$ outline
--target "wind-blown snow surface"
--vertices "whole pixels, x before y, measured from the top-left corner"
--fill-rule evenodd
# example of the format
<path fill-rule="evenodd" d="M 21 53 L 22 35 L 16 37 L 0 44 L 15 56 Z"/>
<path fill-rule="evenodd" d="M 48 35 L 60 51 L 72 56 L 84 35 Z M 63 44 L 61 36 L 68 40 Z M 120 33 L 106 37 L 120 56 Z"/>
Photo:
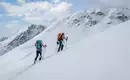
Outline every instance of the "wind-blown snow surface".
<path fill-rule="evenodd" d="M 130 80 L 130 53 L 130 25 L 130 21 L 129 21 L 113 27 L 112 27 L 105 31 L 92 36 L 86 37 L 86 38 L 86 39 L 81 40 L 77 39 L 83 36 L 85 37 L 80 31 L 80 29 L 78 29 L 72 30 L 72 28 L 68 28 L 58 27 L 59 28 L 54 27 L 54 26 L 49 29 L 46 30 L 42 33 L 33 39 L 29 41 L 25 44 L 18 47 L 7 54 L 3 55 L 5 56 L 0 57 L 0 80 L 11 80 L 9 79 L 18 80 Z M 46 59 L 38 63 L 27 70 L 27 71 L 23 72 L 28 66 L 32 64 L 35 56 L 35 49 L 34 44 L 36 39 L 42 39 L 44 43 L 46 43 L 48 46 L 44 54 L 44 56 Z M 58 53 L 60 54 L 55 54 L 56 40 L 56 33 L 62 30 L 64 31 L 66 28 L 68 31 L 69 40 L 68 43 L 68 47 L 65 51 Z M 58 23 L 54 25 L 62 26 L 62 25 Z M 78 36 L 74 36 L 75 33 Z M 22 72 L 24 73 L 19 73 Z"/>

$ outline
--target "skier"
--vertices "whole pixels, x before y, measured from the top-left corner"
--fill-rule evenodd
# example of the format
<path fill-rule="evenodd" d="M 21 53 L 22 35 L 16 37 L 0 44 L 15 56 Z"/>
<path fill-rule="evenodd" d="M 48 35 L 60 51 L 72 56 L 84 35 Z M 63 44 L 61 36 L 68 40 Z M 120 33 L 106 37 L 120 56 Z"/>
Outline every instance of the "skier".
<path fill-rule="evenodd" d="M 56 52 L 62 51 L 64 47 L 64 40 L 66 40 L 67 42 L 68 38 L 67 36 L 66 38 L 64 33 L 58 33 L 57 44 L 58 46 L 59 44 L 58 51 Z"/>
<path fill-rule="evenodd" d="M 39 61 L 40 60 L 42 59 L 42 47 L 46 48 L 47 46 L 48 45 L 43 45 L 42 40 L 37 40 L 35 44 L 36 48 L 36 58 L 35 56 L 34 65 L 36 63 L 37 59 L 39 56 L 40 55 Z"/>

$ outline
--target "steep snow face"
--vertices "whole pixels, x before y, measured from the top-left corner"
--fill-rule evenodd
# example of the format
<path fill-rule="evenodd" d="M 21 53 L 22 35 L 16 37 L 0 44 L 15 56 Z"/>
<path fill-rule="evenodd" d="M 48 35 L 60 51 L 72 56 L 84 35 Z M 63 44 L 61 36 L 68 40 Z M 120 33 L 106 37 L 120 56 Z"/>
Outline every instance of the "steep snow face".
<path fill-rule="evenodd" d="M 44 30 L 45 30 L 45 26 L 40 25 L 36 26 L 38 25 L 30 25 L 32 26 L 28 27 L 28 29 L 22 32 L 20 31 L 16 34 L 18 35 L 14 37 L 14 39 L 7 43 L 2 47 L 1 47 L 0 51 L 0 55 L 2 55 L 8 52 L 14 48 L 22 44 L 23 44 L 34 37 L 40 33 Z"/>
<path fill-rule="evenodd" d="M 95 80 L 130 80 L 130 75 L 129 77 L 130 71 L 130 63 L 129 65 L 130 59 L 130 48 L 130 34 L 130 21 L 129 21 L 127 22 L 126 22 L 116 26 L 112 26 L 112 27 L 105 31 L 92 36 L 88 37 L 74 45 L 70 47 L 69 47 L 64 51 L 58 54 L 54 53 L 53 48 L 55 47 L 53 39 L 55 38 L 54 36 L 56 32 L 55 30 L 50 32 L 51 29 L 46 30 L 42 33 L 33 39 L 29 41 L 25 44 L 18 47 L 7 54 L 6 54 L 0 58 L 0 78 L 3 80 L 11 80 L 9 79 L 18 80 L 35 80 L 39 79 L 39 80 L 43 79 L 48 80 Z M 32 47 L 33 43 L 36 39 L 41 39 L 46 43 L 49 45 L 44 53 L 43 51 L 45 59 L 28 69 L 28 68 L 33 62 L 35 55 L 35 47 Z M 79 37 L 80 39 L 80 36 L 76 36 Z M 49 36 L 52 35 L 51 37 Z"/>

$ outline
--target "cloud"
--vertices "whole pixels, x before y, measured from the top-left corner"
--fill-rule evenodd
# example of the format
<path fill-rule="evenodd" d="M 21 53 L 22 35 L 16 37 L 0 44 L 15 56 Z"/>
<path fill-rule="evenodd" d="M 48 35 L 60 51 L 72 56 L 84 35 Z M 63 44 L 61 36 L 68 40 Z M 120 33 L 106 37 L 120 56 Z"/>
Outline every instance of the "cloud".
<path fill-rule="evenodd" d="M 18 28 L 19 24 L 15 22 L 9 22 L 4 26 L 9 29 L 15 29 Z M 12 31 L 13 30 L 11 30 L 11 31 Z"/>
<path fill-rule="evenodd" d="M 0 36 L 5 37 L 10 36 L 15 33 L 21 28 L 25 27 L 26 25 L 26 28 L 28 24 L 23 22 L 20 22 L 18 19 L 8 18 L 8 20 L 1 20 L 0 25 Z M 4 16 L 3 17 L 4 19 Z M 6 18 L 7 18 L 7 17 L 6 16 Z"/>
<path fill-rule="evenodd" d="M 20 29 L 24 27 L 28 27 L 27 26 L 26 24 L 19 24 L 18 21 L 11 21 L 7 22 L 5 25 L 4 23 L 4 27 L 1 23 L 0 26 L 0 30 L 1 28 L 0 32 L 0 36 L 1 36 L 5 37 L 10 36 L 14 34 Z"/>
<path fill-rule="evenodd" d="M 63 12 L 70 11 L 71 7 L 71 5 L 65 2 L 62 2 L 56 6 L 51 8 L 51 11 L 58 12 Z"/>
<path fill-rule="evenodd" d="M 61 0 L 52 0 L 52 2 L 57 3 L 61 2 Z"/>
<path fill-rule="evenodd" d="M 38 2 L 33 2 L 25 3 L 21 5 L 15 5 L 8 3 L 0 3 L 0 5 L 2 5 L 6 11 L 8 15 L 8 16 L 12 16 L 21 17 L 22 19 L 23 20 L 30 23 L 34 23 L 38 24 L 43 23 L 44 20 L 50 20 L 57 19 L 62 18 L 60 17 L 67 15 L 70 11 L 71 13 L 71 10 L 72 4 L 67 3 L 65 2 L 61 2 L 57 4 L 55 4 L 45 1 L 44 2 L 42 1 Z"/>
<path fill-rule="evenodd" d="M 22 3 L 22 4 L 26 2 L 25 0 L 17 0 L 18 3 Z"/>
<path fill-rule="evenodd" d="M 18 23 L 20 21 L 11 21 L 8 23 Z"/>
<path fill-rule="evenodd" d="M 130 5 L 130 0 L 89 0 L 85 3 L 93 6 L 90 7 L 94 6 L 105 7 L 130 7 L 129 3 Z"/>
<path fill-rule="evenodd" d="M 8 3 L 0 3 L 1 7 L 2 5 L 6 11 L 9 17 L 10 16 L 16 16 L 21 15 L 22 16 L 26 14 L 26 13 L 30 13 L 30 15 L 32 11 L 33 12 L 37 10 L 37 9 L 40 10 L 47 10 L 52 7 L 50 3 L 46 2 L 33 2 L 31 3 L 27 3 L 20 5 L 15 5 Z"/>
<path fill-rule="evenodd" d="M 50 24 L 49 22 L 53 21 L 57 21 L 55 20 L 58 19 L 62 18 L 62 17 L 67 15 L 71 12 L 72 4 L 66 3 L 67 2 L 62 2 L 55 4 L 45 1 L 46 2 L 40 1 L 42 2 L 35 2 L 23 3 L 19 5 L 15 5 L 10 3 L 1 2 L 0 5 L 1 6 L 3 7 L 6 12 L 5 11 L 6 15 L 6 16 L 17 17 L 15 18 L 19 17 L 17 18 L 21 20 L 17 20 L 19 21 L 14 20 L 7 22 L 5 23 L 7 24 L 1 24 L 2 22 L 0 23 L 0 27 L 2 30 L 0 32 L 0 36 L 9 36 L 17 32 L 18 29 L 23 28 L 23 26 L 28 26 L 30 24 Z M 21 21 L 23 22 L 20 22 Z"/>

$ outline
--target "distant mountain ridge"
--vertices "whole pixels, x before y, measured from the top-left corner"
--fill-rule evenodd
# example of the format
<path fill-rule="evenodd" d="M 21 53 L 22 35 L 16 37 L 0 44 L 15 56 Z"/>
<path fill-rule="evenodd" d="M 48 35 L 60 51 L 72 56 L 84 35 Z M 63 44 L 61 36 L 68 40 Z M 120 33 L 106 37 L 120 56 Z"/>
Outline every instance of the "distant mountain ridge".
<path fill-rule="evenodd" d="M 0 50 L 0 55 L 2 55 L 8 52 L 18 46 L 23 44 L 37 35 L 46 29 L 46 27 L 41 25 L 37 25 L 31 24 L 33 25 L 29 26 L 27 30 L 23 32 L 22 32 L 18 35 L 10 42 L 2 48 Z M 16 34 L 17 34 L 17 33 L 16 32 Z"/>

